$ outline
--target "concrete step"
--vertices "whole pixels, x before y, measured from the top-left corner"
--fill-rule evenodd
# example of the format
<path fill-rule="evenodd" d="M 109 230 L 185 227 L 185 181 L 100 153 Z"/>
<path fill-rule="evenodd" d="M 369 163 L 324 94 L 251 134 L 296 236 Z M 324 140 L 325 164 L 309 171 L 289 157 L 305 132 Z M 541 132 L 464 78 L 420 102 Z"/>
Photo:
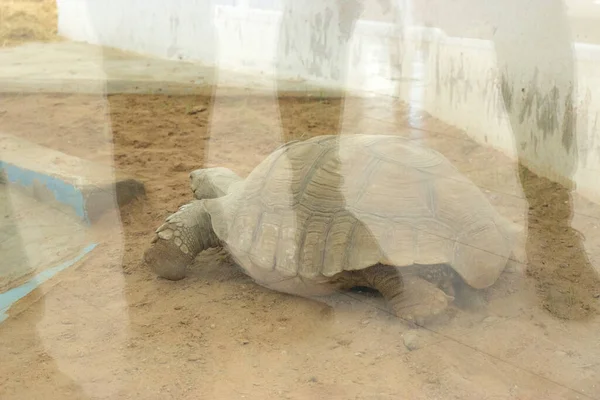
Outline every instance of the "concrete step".
<path fill-rule="evenodd" d="M 88 232 L 91 224 L 104 214 L 145 194 L 144 184 L 131 177 L 118 176 L 110 166 L 96 163 L 62 153 L 10 135 L 0 133 L 0 322 L 7 318 L 11 307 L 42 284 L 63 270 L 73 266 L 96 247 Z"/>
<path fill-rule="evenodd" d="M 0 93 L 89 93 L 100 94 L 129 93 L 146 94 L 155 93 L 177 95 L 213 95 L 214 85 L 219 85 L 219 96 L 248 96 L 248 89 L 252 89 L 253 95 L 260 93 L 271 96 L 276 87 L 281 91 L 296 95 L 320 97 L 338 97 L 342 91 L 301 80 L 278 80 L 267 74 L 243 73 L 209 67 L 197 62 L 170 60 L 89 44 L 69 41 L 52 43 L 29 43 L 19 46 L 0 49 Z"/>
<path fill-rule="evenodd" d="M 54 207 L 39 201 L 20 190 L 4 185 L 0 185 L 0 322 L 6 318 L 10 307 L 45 281 L 72 265 L 96 246 L 87 235 L 88 225 L 73 215 L 61 212 Z"/>
<path fill-rule="evenodd" d="M 135 198 L 146 195 L 143 183 L 131 177 L 117 175 L 110 166 L 93 162 L 59 152 L 36 144 L 11 135 L 0 134 L 0 179 L 3 183 L 16 187 L 37 200 L 47 204 L 73 213 L 86 223 L 92 223 L 108 210 L 126 204 Z"/>

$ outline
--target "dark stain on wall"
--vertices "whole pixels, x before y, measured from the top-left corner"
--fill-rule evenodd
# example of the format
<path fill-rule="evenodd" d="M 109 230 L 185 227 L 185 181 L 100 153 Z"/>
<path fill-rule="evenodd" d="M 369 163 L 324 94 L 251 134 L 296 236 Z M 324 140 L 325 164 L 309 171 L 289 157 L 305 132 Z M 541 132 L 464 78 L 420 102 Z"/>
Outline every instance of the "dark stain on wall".
<path fill-rule="evenodd" d="M 450 103 L 454 105 L 455 101 L 463 100 L 463 102 L 467 102 L 469 93 L 473 91 L 474 86 L 473 85 L 472 77 L 468 77 L 465 71 L 465 62 L 463 53 L 461 53 L 460 58 L 458 62 L 451 58 L 448 61 L 448 66 L 449 72 L 440 82 L 440 76 L 439 55 L 436 55 L 436 93 L 439 97 L 441 90 L 439 86 L 442 85 L 447 89 Z"/>
<path fill-rule="evenodd" d="M 561 142 L 566 151 L 570 151 L 574 143 L 574 109 L 571 89 L 568 92 L 562 105 L 560 100 L 561 96 L 560 89 L 556 86 L 545 92 L 539 87 L 539 71 L 536 67 L 529 85 L 518 89 L 523 101 L 515 103 L 514 99 L 515 85 L 504 71 L 501 75 L 501 91 L 507 112 L 511 115 L 518 115 L 518 119 L 521 124 L 533 118 L 536 126 L 542 134 L 544 140 L 556 134 L 562 134 Z M 530 132 L 530 139 L 537 148 L 538 138 L 534 133 Z M 515 105 L 520 104 L 520 109 L 514 110 Z M 564 117 L 560 118 L 562 112 Z"/>
<path fill-rule="evenodd" d="M 321 76 L 323 65 L 327 65 L 327 61 L 329 61 L 330 56 L 327 51 L 328 42 L 327 41 L 327 36 L 325 33 L 328 29 L 334 14 L 330 9 L 326 9 L 324 12 L 316 13 L 314 21 L 310 22 L 312 26 L 310 40 L 313 58 L 309 67 L 309 72 L 317 76 Z M 331 72 L 333 78 L 336 79 L 339 75 L 339 70 L 334 68 Z"/>

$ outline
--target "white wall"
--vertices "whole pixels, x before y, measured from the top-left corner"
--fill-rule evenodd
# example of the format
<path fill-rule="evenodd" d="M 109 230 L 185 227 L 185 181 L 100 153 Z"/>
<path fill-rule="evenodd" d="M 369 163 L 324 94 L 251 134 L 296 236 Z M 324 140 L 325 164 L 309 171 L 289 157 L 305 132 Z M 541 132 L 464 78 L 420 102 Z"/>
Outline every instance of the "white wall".
<path fill-rule="evenodd" d="M 427 81 L 425 93 L 424 108 L 439 119 L 465 130 L 468 135 L 481 143 L 485 143 L 516 157 L 517 145 L 501 94 L 501 82 L 498 72 L 497 60 L 492 44 L 486 40 L 451 38 L 440 31 L 436 31 L 426 43 L 430 49 L 427 61 Z M 577 184 L 579 192 L 591 198 L 600 199 L 600 186 L 597 180 L 600 175 L 600 134 L 598 122 L 600 101 L 600 45 L 574 44 L 576 65 L 577 97 L 575 101 L 577 120 L 576 129 L 577 145 L 576 170 L 573 179 Z M 542 152 L 532 147 L 524 152 L 531 168 L 546 176 L 561 180 L 568 168 L 564 150 L 558 137 L 553 141 L 549 138 Z M 522 124 L 534 124 L 541 105 L 534 102 L 532 114 Z M 517 96 L 522 88 L 528 83 L 514 82 L 511 89 Z M 559 123 L 565 115 L 558 113 Z"/>
<path fill-rule="evenodd" d="M 59 34 L 71 39 L 96 44 L 104 45 L 172 59 L 183 58 L 198 60 L 211 63 L 215 56 L 214 19 L 210 16 L 215 12 L 211 0 L 90 0 L 57 0 Z"/>
<path fill-rule="evenodd" d="M 301 42 L 303 57 L 281 59 L 281 46 L 289 35 L 307 34 L 307 27 L 300 24 L 291 31 L 280 31 L 281 12 L 267 4 L 262 9 L 248 8 L 249 0 L 241 7 L 216 4 L 217 0 L 57 0 L 59 12 L 59 34 L 74 40 L 110 46 L 170 59 L 194 60 L 228 69 L 294 79 L 309 80 L 328 86 L 342 86 L 348 89 L 365 90 L 411 98 L 415 87 L 421 88 L 422 105 L 428 112 L 448 123 L 463 129 L 475 139 L 514 155 L 516 145 L 507 114 L 500 95 L 500 83 L 495 49 L 488 40 L 450 37 L 438 29 L 411 27 L 399 32 L 391 22 L 359 21 L 345 54 L 339 42 L 321 37 L 313 40 L 329 58 L 318 62 L 319 68 L 309 68 L 311 43 Z M 595 181 L 600 169 L 600 135 L 597 124 L 600 93 L 600 46 L 576 44 L 577 105 L 578 121 L 577 127 L 578 163 L 575 179 L 581 192 L 600 200 L 600 186 Z M 543 152 L 532 147 L 529 155 L 538 162 L 530 167 L 543 174 L 558 177 L 570 168 L 561 165 L 561 160 L 571 160 L 562 156 L 560 144 L 549 141 Z M 398 45 L 397 37 L 404 34 L 402 71 L 394 71 L 393 51 Z M 342 60 L 347 60 L 347 76 L 336 76 L 335 69 Z M 329 38 L 339 36 L 335 22 L 327 26 Z M 423 76 L 417 77 L 416 63 L 423 54 Z M 407 27 L 406 13 L 399 12 L 391 17 L 403 19 Z M 398 75 L 406 80 L 413 78 L 412 84 L 401 84 Z M 518 90 L 516 81 L 513 89 Z"/>
<path fill-rule="evenodd" d="M 238 0 L 247 6 L 229 6 L 216 3 L 232 3 L 237 0 L 136 0 L 57 0 L 59 34 L 73 40 L 118 48 L 168 59 L 191 60 L 235 71 L 276 74 L 281 78 L 313 80 L 327 86 L 345 86 L 344 81 L 351 81 L 354 88 L 387 90 L 390 82 L 381 82 L 381 78 L 390 74 L 389 50 L 394 30 L 394 25 L 377 22 L 358 22 L 350 46 L 350 54 L 340 54 L 340 44 L 329 39 L 338 35 L 335 19 L 328 26 L 328 38 L 320 38 L 323 53 L 327 53 L 330 59 L 320 60 L 318 71 L 311 72 L 302 63 L 308 63 L 309 43 L 302 44 L 307 55 L 303 60 L 277 60 L 278 46 L 285 45 L 280 40 L 281 7 L 267 7 L 271 2 L 264 0 Z M 331 71 L 349 56 L 352 67 L 345 79 L 334 78 Z M 298 24 L 297 29 L 305 32 L 291 32 L 295 34 L 306 33 L 308 25 Z M 247 3 L 254 4 L 265 3 L 262 8 L 248 8 Z M 338 0 L 322 0 L 321 3 L 333 3 Z M 283 0 L 272 0 L 276 5 Z"/>

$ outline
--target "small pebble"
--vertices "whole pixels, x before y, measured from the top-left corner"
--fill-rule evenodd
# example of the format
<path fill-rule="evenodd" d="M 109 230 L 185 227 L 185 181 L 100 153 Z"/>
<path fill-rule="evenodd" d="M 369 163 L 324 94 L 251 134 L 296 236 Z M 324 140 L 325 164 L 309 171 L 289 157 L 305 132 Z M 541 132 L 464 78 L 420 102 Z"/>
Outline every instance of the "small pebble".
<path fill-rule="evenodd" d="M 210 327 L 210 328 L 214 329 L 216 327 L 215 324 L 211 324 Z"/>
<path fill-rule="evenodd" d="M 420 346 L 420 342 L 418 334 L 414 331 L 409 331 L 403 334 L 403 341 L 406 348 L 411 351 L 418 349 Z"/>
<path fill-rule="evenodd" d="M 189 115 L 194 115 L 203 112 L 207 110 L 207 108 L 202 106 L 193 107 L 193 108 L 186 113 Z"/>
<path fill-rule="evenodd" d="M 493 323 L 499 320 L 498 319 L 498 318 L 493 316 L 489 316 L 487 317 L 482 321 L 485 323 Z"/>
<path fill-rule="evenodd" d="M 600 298 L 600 293 L 598 293 L 593 296 L 595 298 Z"/>

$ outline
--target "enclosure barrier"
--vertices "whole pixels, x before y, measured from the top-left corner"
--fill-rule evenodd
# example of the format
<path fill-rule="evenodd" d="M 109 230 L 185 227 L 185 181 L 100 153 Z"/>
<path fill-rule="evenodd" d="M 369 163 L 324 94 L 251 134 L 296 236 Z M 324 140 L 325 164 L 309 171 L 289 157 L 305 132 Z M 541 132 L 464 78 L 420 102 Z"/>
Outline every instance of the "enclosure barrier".
<path fill-rule="evenodd" d="M 224 0 L 212 8 L 207 7 L 211 2 L 195 0 L 135 0 L 124 2 L 120 0 L 58 0 L 59 34 L 69 39 L 122 49 L 163 58 L 193 61 L 228 70 L 287 79 L 304 80 L 330 88 L 372 92 L 383 95 L 397 96 L 415 103 L 433 116 L 464 131 L 475 140 L 498 149 L 514 157 L 516 145 L 501 97 L 499 76 L 494 49 L 490 41 L 450 37 L 440 30 L 413 26 L 405 28 L 400 76 L 389 56 L 398 34 L 391 23 L 360 20 L 357 24 L 349 47 L 347 76 L 343 79 L 332 73 L 336 60 L 319 64 L 320 69 L 307 73 L 300 65 L 292 63 L 277 65 L 277 47 L 285 32 L 279 30 L 281 11 L 226 5 Z M 578 119 L 577 130 L 578 155 L 576 172 L 573 177 L 579 193 L 600 201 L 600 187 L 595 180 L 600 168 L 600 135 L 597 124 L 600 92 L 599 46 L 576 43 L 577 97 L 575 101 Z M 545 176 L 562 179 L 561 168 L 557 164 L 558 147 L 554 152 L 551 143 L 550 150 L 541 155 L 533 148 L 524 156 L 532 169 Z M 329 41 L 323 51 L 339 54 L 339 46 Z M 534 111 L 528 118 L 535 118 L 536 110 L 544 105 L 532 104 Z M 521 90 L 514 84 L 513 90 Z"/>

